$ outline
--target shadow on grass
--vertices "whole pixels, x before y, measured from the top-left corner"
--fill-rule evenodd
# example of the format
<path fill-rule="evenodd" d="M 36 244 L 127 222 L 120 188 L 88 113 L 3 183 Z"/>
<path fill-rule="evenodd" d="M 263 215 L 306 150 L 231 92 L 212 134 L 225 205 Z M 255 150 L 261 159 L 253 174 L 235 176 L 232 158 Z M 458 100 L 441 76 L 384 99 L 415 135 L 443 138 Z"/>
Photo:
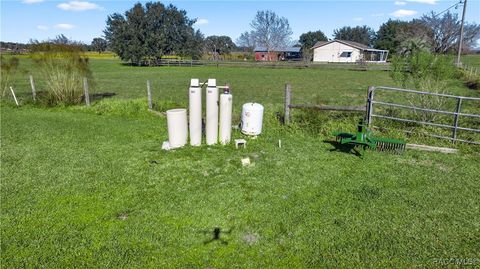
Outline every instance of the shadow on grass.
<path fill-rule="evenodd" d="M 336 151 L 348 154 L 353 154 L 359 157 L 362 157 L 362 154 L 356 150 L 354 145 L 348 144 L 342 144 L 338 142 L 334 141 L 324 140 L 323 142 L 331 145 L 335 147 L 334 148 L 329 150 L 331 152 L 336 152 Z"/>
<path fill-rule="evenodd" d="M 205 230 L 201 231 L 202 233 L 207 234 L 211 234 L 212 236 L 212 238 L 207 240 L 202 243 L 206 245 L 215 241 L 219 241 L 222 244 L 227 245 L 228 243 L 228 241 L 220 237 L 221 234 L 229 234 L 232 232 L 233 228 L 230 228 L 232 229 L 225 231 L 224 229 L 222 232 L 221 228 L 217 227 L 216 227 L 212 230 Z"/>

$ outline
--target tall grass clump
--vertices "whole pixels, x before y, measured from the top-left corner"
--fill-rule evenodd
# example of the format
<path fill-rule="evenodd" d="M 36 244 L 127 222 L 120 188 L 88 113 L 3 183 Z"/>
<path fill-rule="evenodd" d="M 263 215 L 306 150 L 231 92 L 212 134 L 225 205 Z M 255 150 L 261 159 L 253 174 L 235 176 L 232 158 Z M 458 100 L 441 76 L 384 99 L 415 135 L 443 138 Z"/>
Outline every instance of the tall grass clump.
<path fill-rule="evenodd" d="M 7 58 L 2 55 L 1 55 L 0 59 L 1 69 L 1 77 L 0 82 L 2 93 L 1 97 L 2 96 L 3 98 L 11 85 L 12 79 L 15 75 L 16 72 L 18 71 L 20 62 L 18 58 L 13 56 L 8 58 Z"/>
<path fill-rule="evenodd" d="M 38 66 L 41 71 L 42 75 L 46 82 L 47 90 L 47 94 L 43 96 L 45 104 L 53 106 L 58 105 L 72 105 L 80 103 L 84 97 L 83 94 L 83 77 L 89 78 L 89 84 L 92 85 L 92 74 L 89 68 L 89 61 L 84 52 L 82 47 L 77 44 L 58 44 L 51 42 L 37 42 L 30 45 L 30 48 L 32 52 L 31 56 L 34 62 Z"/>

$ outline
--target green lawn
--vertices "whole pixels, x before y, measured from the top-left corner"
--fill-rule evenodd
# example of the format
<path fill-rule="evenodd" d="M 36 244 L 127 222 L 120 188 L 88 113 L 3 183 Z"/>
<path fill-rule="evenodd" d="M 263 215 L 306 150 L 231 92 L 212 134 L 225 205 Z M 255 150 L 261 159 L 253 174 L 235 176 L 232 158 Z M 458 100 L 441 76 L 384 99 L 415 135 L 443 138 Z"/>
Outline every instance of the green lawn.
<path fill-rule="evenodd" d="M 363 159 L 353 154 L 334 150 L 329 133 L 334 130 L 351 131 L 360 115 L 296 113 L 292 126 L 282 126 L 274 114 L 282 110 L 284 82 L 292 83 L 296 102 L 335 104 L 363 104 L 367 86 L 372 85 L 393 85 L 387 72 L 316 69 L 289 69 L 190 67 L 140 68 L 119 65 L 117 60 L 93 59 L 92 66 L 98 92 L 117 92 L 116 98 L 95 103 L 92 107 L 42 108 L 29 105 L 28 72 L 40 76 L 27 60 L 21 60 L 25 71 L 16 77 L 15 85 L 25 106 L 15 108 L 8 96 L 1 102 L 1 179 L 0 202 L 1 260 L 2 268 L 251 268 L 365 268 L 386 268 L 438 267 L 440 261 L 456 258 L 480 263 L 480 188 L 480 151 L 478 147 L 459 145 L 460 153 L 450 155 L 409 150 L 402 155 L 368 152 Z M 255 101 L 265 104 L 264 132 L 256 139 L 249 139 L 247 149 L 236 150 L 233 145 L 188 147 L 172 151 L 161 151 L 160 146 L 167 138 L 165 117 L 147 112 L 145 97 L 145 79 L 152 79 L 158 109 L 187 104 L 187 86 L 191 77 L 216 77 L 220 83 L 231 83 L 234 96 L 234 124 L 238 123 L 241 103 Z M 449 91 L 454 94 L 478 96 L 478 92 L 467 90 L 460 81 L 451 81 Z M 215 226 L 231 233 L 220 233 L 227 245 L 217 240 L 205 244 L 212 236 Z M 252 166 L 242 167 L 241 158 L 251 158 Z M 237 131 L 233 131 L 233 138 L 244 137 Z"/>

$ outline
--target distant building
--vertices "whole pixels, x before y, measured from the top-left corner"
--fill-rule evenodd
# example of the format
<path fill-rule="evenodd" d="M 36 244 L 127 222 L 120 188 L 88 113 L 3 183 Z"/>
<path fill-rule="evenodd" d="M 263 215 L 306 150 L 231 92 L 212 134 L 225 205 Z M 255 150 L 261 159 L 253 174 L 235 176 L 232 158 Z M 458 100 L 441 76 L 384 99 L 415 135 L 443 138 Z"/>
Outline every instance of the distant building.
<path fill-rule="evenodd" d="M 300 47 L 291 47 L 279 49 L 272 51 L 268 54 L 267 49 L 263 47 L 256 47 L 254 51 L 255 53 L 255 60 L 258 61 L 281 61 L 298 60 L 302 60 L 301 49 Z"/>
<path fill-rule="evenodd" d="M 333 40 L 331 41 L 320 41 L 315 44 L 312 48 L 314 54 L 313 59 L 314 62 L 333 62 L 344 63 L 365 61 L 366 62 L 373 62 L 382 63 L 386 62 L 388 55 L 388 50 L 381 50 L 369 48 L 368 46 L 356 42 L 340 40 Z"/>

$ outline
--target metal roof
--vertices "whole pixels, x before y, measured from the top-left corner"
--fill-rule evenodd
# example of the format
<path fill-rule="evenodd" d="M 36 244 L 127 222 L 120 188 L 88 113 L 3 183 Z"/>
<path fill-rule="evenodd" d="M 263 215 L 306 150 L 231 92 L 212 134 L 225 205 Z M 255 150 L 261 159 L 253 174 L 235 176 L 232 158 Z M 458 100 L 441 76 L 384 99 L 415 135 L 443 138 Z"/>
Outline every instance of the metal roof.
<path fill-rule="evenodd" d="M 388 51 L 386 50 L 381 50 L 369 48 L 368 46 L 357 42 L 342 40 L 333 40 L 329 41 L 320 41 L 315 44 L 311 49 L 315 49 L 316 48 L 321 47 L 334 42 L 338 42 L 348 46 L 356 48 L 361 50 L 372 51 Z"/>
<path fill-rule="evenodd" d="M 286 47 L 288 48 L 285 48 L 275 49 L 271 51 L 280 52 L 300 52 L 301 48 L 302 47 Z M 267 49 L 264 47 L 255 47 L 254 51 L 257 52 L 267 52 Z"/>

